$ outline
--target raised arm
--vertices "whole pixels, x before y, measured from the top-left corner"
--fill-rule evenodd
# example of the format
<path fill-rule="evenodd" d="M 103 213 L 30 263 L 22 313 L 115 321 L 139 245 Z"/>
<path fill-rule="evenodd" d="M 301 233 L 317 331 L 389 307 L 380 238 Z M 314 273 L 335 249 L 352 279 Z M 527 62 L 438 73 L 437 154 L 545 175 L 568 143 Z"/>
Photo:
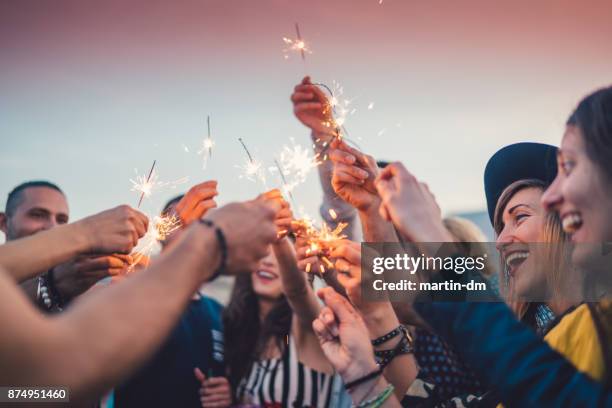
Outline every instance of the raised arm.
<path fill-rule="evenodd" d="M 331 255 L 336 261 L 336 268 L 338 272 L 338 280 L 343 285 L 350 300 L 362 317 L 368 329 L 370 340 L 380 339 L 374 347 L 375 351 L 393 350 L 397 347 L 405 347 L 398 343 L 403 342 L 407 346 L 387 364 L 384 371 L 385 378 L 394 385 L 396 397 L 401 400 L 419 372 L 413 353 L 407 349 L 412 347 L 410 337 L 402 330 L 397 330 L 400 326 L 400 322 L 390 302 L 386 299 L 373 301 L 366 299 L 362 294 L 362 287 L 366 285 L 371 286 L 371 282 L 365 282 L 361 280 L 371 278 L 373 274 L 362 274 L 361 267 L 362 249 L 358 243 L 345 240 L 337 243 Z M 393 332 L 393 336 L 384 341 L 379 338 Z"/>
<path fill-rule="evenodd" d="M 145 233 L 147 229 L 148 221 L 145 215 L 127 206 L 119 206 L 71 224 L 61 226 L 24 238 L 6 243 L 0 247 L 0 264 L 7 272 L 12 277 L 19 282 L 37 275 L 55 266 L 85 253 L 107 254 L 116 253 L 129 253 Z"/>
<path fill-rule="evenodd" d="M 313 290 L 312 289 L 305 273 L 301 271 L 298 267 L 293 245 L 287 238 L 283 238 L 272 246 L 278 262 L 283 287 L 283 291 L 293 311 L 298 320 L 299 325 L 309 331 L 311 331 L 312 322 L 318 315 L 320 311 L 320 305 Z"/>
<path fill-rule="evenodd" d="M 73 398 L 94 397 L 114 385 L 138 366 L 161 342 L 178 318 L 192 294 L 218 268 L 222 258 L 220 254 L 222 245 L 214 228 L 196 222 L 152 265 L 141 273 L 131 276 L 122 283 L 77 300 L 72 308 L 55 318 L 44 318 L 36 312 L 17 288 L 4 274 L 0 274 L 0 324 L 3 328 L 3 334 L 0 338 L 0 383 L 16 385 L 44 384 L 70 387 Z M 253 268 L 276 237 L 273 221 L 276 211 L 264 203 L 252 202 L 241 204 L 231 204 L 207 216 L 223 233 L 227 248 L 226 269 L 228 273 L 248 272 Z"/>
<path fill-rule="evenodd" d="M 333 163 L 332 185 L 336 193 L 346 202 L 357 209 L 362 226 L 363 238 L 364 242 L 397 242 L 398 238 L 392 223 L 382 217 L 378 211 L 381 201 L 375 186 L 374 182 L 379 172 L 375 160 L 371 157 L 349 146 L 345 142 L 336 140 L 331 145 L 329 152 L 330 159 Z"/>
<path fill-rule="evenodd" d="M 320 214 L 323 220 L 334 229 L 341 221 L 349 224 L 344 232 L 349 239 L 358 240 L 357 211 L 336 194 L 331 183 L 333 168 L 333 163 L 326 159 L 328 146 L 335 136 L 335 129 L 329 125 L 333 122 L 331 107 L 328 98 L 320 88 L 312 83 L 310 77 L 305 77 L 294 89 L 291 98 L 296 118 L 303 124 L 311 130 L 311 140 L 314 152 L 322 162 L 317 168 L 320 182 L 323 192 L 323 199 L 320 209 Z"/>

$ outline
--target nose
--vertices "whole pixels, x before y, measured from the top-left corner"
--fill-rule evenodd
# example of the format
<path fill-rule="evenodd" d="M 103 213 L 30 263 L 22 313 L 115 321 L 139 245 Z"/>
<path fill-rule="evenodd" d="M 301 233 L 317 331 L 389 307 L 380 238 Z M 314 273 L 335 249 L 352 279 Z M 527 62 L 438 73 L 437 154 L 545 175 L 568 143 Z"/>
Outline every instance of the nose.
<path fill-rule="evenodd" d="M 557 175 L 553 182 L 546 190 L 543 194 L 541 200 L 541 204 L 547 212 L 557 211 L 559 207 L 563 200 L 563 197 L 561 193 L 561 187 L 560 189 L 561 180 L 559 175 Z"/>
<path fill-rule="evenodd" d="M 511 229 L 506 226 L 505 226 L 498 236 L 496 242 L 496 249 L 501 253 L 507 245 L 512 243 L 515 242 L 514 236 L 510 230 Z"/>
<path fill-rule="evenodd" d="M 54 217 L 48 217 L 45 221 L 43 225 L 43 230 L 49 230 L 59 225 L 55 219 Z"/>

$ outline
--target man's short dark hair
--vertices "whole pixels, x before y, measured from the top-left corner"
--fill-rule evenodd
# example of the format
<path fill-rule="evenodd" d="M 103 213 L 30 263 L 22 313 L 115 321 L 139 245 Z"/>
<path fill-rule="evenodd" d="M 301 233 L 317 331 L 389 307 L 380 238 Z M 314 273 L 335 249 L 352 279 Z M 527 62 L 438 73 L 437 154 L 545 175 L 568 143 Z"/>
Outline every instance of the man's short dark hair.
<path fill-rule="evenodd" d="M 167 213 L 170 207 L 173 205 L 177 204 L 184 196 L 184 194 L 182 194 L 177 196 L 176 196 L 168 201 L 164 206 L 161 213 L 163 215 L 167 215 Z"/>
<path fill-rule="evenodd" d="M 23 191 L 29 188 L 38 187 L 45 187 L 50 188 L 59 192 L 64 196 L 64 192 L 55 184 L 48 181 L 40 180 L 35 180 L 22 183 L 15 187 L 8 195 L 6 203 L 5 212 L 8 217 L 12 216 L 16 210 L 23 201 Z"/>

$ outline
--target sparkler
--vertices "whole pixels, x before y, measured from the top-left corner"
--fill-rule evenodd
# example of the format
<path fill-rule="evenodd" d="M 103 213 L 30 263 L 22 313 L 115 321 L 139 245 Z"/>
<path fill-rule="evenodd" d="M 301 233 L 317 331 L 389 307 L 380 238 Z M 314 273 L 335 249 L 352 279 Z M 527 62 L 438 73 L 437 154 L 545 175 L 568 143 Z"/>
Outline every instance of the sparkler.
<path fill-rule="evenodd" d="M 140 241 L 138 245 L 134 250 L 133 255 L 133 262 L 128 272 L 132 271 L 135 265 L 139 264 L 144 259 L 149 257 L 157 247 L 175 231 L 182 227 L 181 221 L 179 217 L 173 214 L 171 215 L 165 215 L 149 217 L 149 227 L 146 233 Z"/>
<path fill-rule="evenodd" d="M 348 223 L 339 223 L 333 230 L 324 221 L 320 229 L 315 226 L 312 220 L 306 218 L 292 221 L 292 227 L 297 236 L 305 238 L 309 247 L 306 251 L 306 255 L 316 251 L 321 251 L 319 257 L 325 265 L 320 265 L 321 273 L 325 273 L 325 267 L 329 269 L 333 268 L 333 264 L 328 257 L 334 242 L 347 238 L 342 232 L 348 225 Z M 311 265 L 305 266 L 308 273 L 311 269 Z"/>
<path fill-rule="evenodd" d="M 286 179 L 284 174 L 283 169 L 277 159 L 274 159 L 274 162 L 279 173 L 282 181 L 285 192 L 289 195 L 291 201 L 294 207 L 296 206 L 294 198 L 292 192 L 293 186 L 290 186 Z"/>
<path fill-rule="evenodd" d="M 314 83 L 314 85 L 322 87 L 328 92 L 330 96 L 326 110 L 324 113 L 327 114 L 331 110 L 330 120 L 322 123 L 324 126 L 334 129 L 333 138 L 340 140 L 348 137 L 348 133 L 344 125 L 348 116 L 353 115 L 356 111 L 356 109 L 351 107 L 353 100 L 343 97 L 344 91 L 343 87 L 336 81 L 333 81 L 333 91 L 330 87 L 323 83 Z M 327 159 L 326 151 L 328 150 L 330 142 L 323 142 L 323 148 L 319 154 L 322 156 L 323 160 Z"/>
<path fill-rule="evenodd" d="M 305 57 L 306 53 L 311 54 L 312 52 L 308 47 L 308 46 L 301 36 L 298 23 L 295 23 L 296 35 L 296 39 L 289 38 L 287 37 L 283 37 L 283 40 L 287 47 L 287 48 L 283 49 L 285 59 L 289 59 L 289 52 L 296 51 L 300 52 L 301 58 L 305 64 Z"/>
<path fill-rule="evenodd" d="M 265 189 L 266 185 L 266 180 L 262 162 L 255 160 L 246 146 L 242 138 L 237 138 L 244 149 L 249 159 L 242 165 L 237 167 L 243 171 L 241 177 L 244 177 L 252 181 L 260 180 L 263 184 Z"/>
<path fill-rule="evenodd" d="M 186 183 L 188 181 L 188 177 L 183 177 L 171 182 L 158 181 L 158 175 L 155 170 L 156 160 L 154 160 L 153 164 L 147 176 L 139 175 L 136 176 L 136 180 L 131 179 L 129 180 L 132 184 L 131 190 L 140 193 L 140 197 L 138 203 L 137 208 L 140 208 L 142 202 L 145 197 L 150 197 L 155 190 L 159 190 L 165 187 L 173 188 L 180 184 Z"/>
<path fill-rule="evenodd" d="M 288 191 L 292 191 L 297 186 L 305 181 L 309 173 L 322 162 L 318 160 L 320 155 L 312 155 L 310 149 L 307 149 L 300 145 L 296 144 L 293 138 L 289 138 L 292 144 L 291 147 L 285 145 L 281 151 L 280 156 L 280 165 L 277 166 L 285 178 L 285 184 Z"/>
<path fill-rule="evenodd" d="M 140 191 L 141 193 L 138 203 L 137 208 L 140 208 L 142 201 L 145 196 L 149 197 L 152 193 L 155 183 L 156 177 L 153 176 L 154 170 L 156 163 L 155 159 L 146 179 L 140 176 L 137 176 L 137 181 L 130 180 L 133 184 L 132 191 Z"/>
<path fill-rule="evenodd" d="M 197 154 L 202 156 L 203 162 L 203 169 L 205 169 L 207 165 L 208 160 L 210 160 L 212 156 L 212 149 L 215 144 L 211 136 L 210 115 L 207 115 L 207 127 L 208 131 L 207 138 L 203 139 L 201 147 Z"/>

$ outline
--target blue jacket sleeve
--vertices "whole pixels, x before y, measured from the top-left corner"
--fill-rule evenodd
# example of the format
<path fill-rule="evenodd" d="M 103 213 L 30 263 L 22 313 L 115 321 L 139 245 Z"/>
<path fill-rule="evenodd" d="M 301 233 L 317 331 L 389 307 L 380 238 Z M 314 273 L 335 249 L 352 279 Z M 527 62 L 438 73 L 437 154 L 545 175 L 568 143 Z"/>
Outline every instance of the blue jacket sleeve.
<path fill-rule="evenodd" d="M 504 303 L 480 302 L 429 302 L 414 304 L 415 309 L 428 324 L 451 345 L 461 357 L 465 360 L 487 386 L 499 392 L 506 406 L 531 407 L 612 407 L 612 391 L 579 371 L 560 354 L 552 349 L 529 328 L 516 320 L 509 308 Z"/>

